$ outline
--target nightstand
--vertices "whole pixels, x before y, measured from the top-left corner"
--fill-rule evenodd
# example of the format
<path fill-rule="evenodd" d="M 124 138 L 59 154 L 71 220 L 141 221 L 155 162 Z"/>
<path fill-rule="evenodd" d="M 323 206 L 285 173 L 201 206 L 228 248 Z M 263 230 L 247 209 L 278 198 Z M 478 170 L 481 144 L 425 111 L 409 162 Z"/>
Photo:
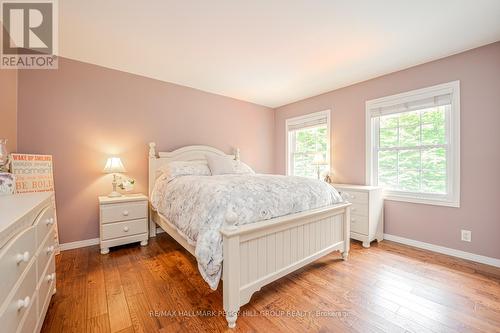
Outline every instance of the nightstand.
<path fill-rule="evenodd" d="M 148 241 L 148 199 L 145 195 L 139 194 L 127 195 L 117 197 L 99 196 L 100 228 L 100 240 L 101 254 L 105 254 L 109 253 L 109 247 L 136 242 L 140 242 L 141 246 L 147 245 Z"/>
<path fill-rule="evenodd" d="M 383 212 L 383 190 L 381 187 L 360 185 L 338 184 L 331 185 L 341 193 L 346 193 L 348 196 L 347 200 L 352 203 L 351 209 L 350 234 L 350 238 L 362 241 L 362 245 L 366 248 L 370 247 L 370 242 L 374 240 L 380 241 L 383 240 L 384 223 Z"/>

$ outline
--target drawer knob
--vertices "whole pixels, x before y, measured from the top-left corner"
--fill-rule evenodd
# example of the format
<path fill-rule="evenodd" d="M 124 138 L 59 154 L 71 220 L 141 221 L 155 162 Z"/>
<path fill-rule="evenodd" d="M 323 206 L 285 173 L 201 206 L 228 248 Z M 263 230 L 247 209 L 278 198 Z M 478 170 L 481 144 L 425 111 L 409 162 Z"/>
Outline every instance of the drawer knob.
<path fill-rule="evenodd" d="M 29 306 L 30 302 L 30 298 L 31 297 L 27 296 L 23 299 L 19 299 L 17 302 L 17 305 L 18 311 Z"/>
<path fill-rule="evenodd" d="M 30 258 L 30 255 L 28 251 L 25 251 L 25 252 L 21 254 L 17 254 L 16 260 L 18 265 L 19 264 L 22 262 L 28 262 Z"/>
<path fill-rule="evenodd" d="M 125 210 L 122 212 L 123 216 L 128 216 L 129 215 L 129 211 Z"/>
<path fill-rule="evenodd" d="M 54 224 L 54 218 L 51 217 L 51 218 L 46 219 L 46 225 L 49 226 Z"/>
<path fill-rule="evenodd" d="M 53 274 L 48 274 L 46 277 L 47 282 L 50 282 L 55 280 L 55 273 L 51 273 Z"/>
<path fill-rule="evenodd" d="M 355 208 L 352 208 L 351 211 L 354 212 L 358 209 Z"/>
<path fill-rule="evenodd" d="M 356 221 L 355 218 L 351 218 L 351 222 L 355 222 Z"/>
<path fill-rule="evenodd" d="M 126 225 L 123 229 L 124 232 L 128 232 L 129 230 L 129 229 Z"/>
<path fill-rule="evenodd" d="M 50 255 L 54 250 L 54 247 L 53 245 L 48 247 L 47 248 L 46 253 L 48 254 L 46 255 Z"/>

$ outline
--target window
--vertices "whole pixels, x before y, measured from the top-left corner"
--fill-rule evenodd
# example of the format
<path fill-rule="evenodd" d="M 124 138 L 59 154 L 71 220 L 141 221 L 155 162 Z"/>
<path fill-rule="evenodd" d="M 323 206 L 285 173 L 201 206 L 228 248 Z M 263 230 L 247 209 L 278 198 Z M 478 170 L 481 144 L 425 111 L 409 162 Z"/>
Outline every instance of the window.
<path fill-rule="evenodd" d="M 387 199 L 458 207 L 460 186 L 459 156 L 460 148 L 459 143 L 460 117 L 459 94 L 459 81 L 452 82 L 366 102 L 367 120 L 367 183 L 385 187 Z"/>
<path fill-rule="evenodd" d="M 289 175 L 301 176 L 313 178 L 317 178 L 319 173 L 329 170 L 330 153 L 329 149 L 330 145 L 330 110 L 305 115 L 300 117 L 286 119 L 287 173 Z"/>

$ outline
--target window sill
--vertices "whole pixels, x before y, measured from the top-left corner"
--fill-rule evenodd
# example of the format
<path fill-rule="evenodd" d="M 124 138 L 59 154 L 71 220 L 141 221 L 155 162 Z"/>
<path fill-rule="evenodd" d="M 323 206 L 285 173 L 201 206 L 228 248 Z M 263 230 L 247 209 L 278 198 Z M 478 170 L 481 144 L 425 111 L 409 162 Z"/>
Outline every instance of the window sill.
<path fill-rule="evenodd" d="M 451 201 L 435 199 L 426 198 L 418 197 L 413 197 L 391 194 L 385 194 L 384 197 L 385 200 L 393 201 L 397 201 L 413 203 L 422 204 L 450 207 L 459 208 L 461 204 L 457 201 Z"/>

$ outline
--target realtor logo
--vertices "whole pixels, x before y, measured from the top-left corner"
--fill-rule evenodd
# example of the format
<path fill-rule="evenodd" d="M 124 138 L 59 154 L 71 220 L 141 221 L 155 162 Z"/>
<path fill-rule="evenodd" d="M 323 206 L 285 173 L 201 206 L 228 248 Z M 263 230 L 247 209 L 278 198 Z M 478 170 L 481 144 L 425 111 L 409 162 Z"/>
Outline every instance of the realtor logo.
<path fill-rule="evenodd" d="M 58 35 L 57 18 L 57 4 L 56 0 L 33 0 L 29 1 L 11 0 L 0 1 L 1 5 L 1 15 L 3 26 L 1 49 L 0 68 L 37 69 L 57 69 L 57 39 Z"/>

